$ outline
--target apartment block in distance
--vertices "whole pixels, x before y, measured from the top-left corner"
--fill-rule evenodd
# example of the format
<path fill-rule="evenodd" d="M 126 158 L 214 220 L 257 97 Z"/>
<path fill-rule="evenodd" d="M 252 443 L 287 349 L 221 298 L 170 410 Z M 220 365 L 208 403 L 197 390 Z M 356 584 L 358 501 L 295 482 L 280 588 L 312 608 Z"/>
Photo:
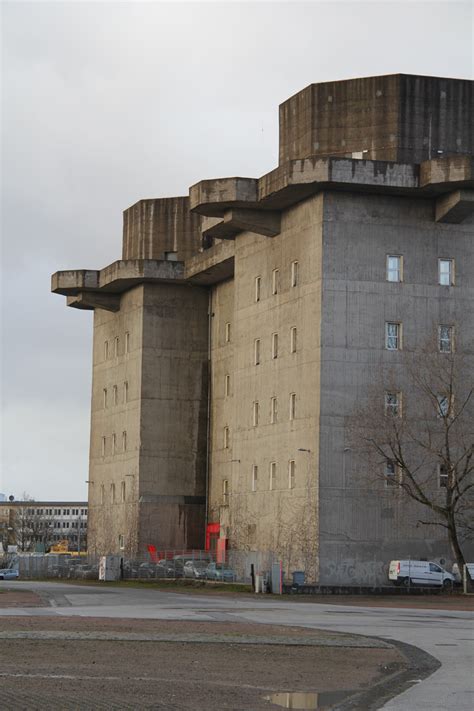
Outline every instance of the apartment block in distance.
<path fill-rule="evenodd" d="M 94 311 L 93 385 L 89 485 L 89 551 L 133 555 L 154 544 L 158 549 L 225 546 L 246 551 L 272 551 L 283 559 L 286 571 L 305 569 L 308 579 L 329 583 L 382 580 L 390 558 L 416 557 L 453 559 L 441 529 L 416 526 L 420 508 L 390 491 L 368 485 L 355 464 L 348 428 L 350 416 L 382 367 L 402 368 L 396 352 L 403 343 L 414 350 L 429 338 L 434 324 L 457 324 L 456 347 L 472 360 L 474 324 L 474 93 L 472 81 L 400 74 L 312 84 L 280 105 L 279 166 L 262 177 L 207 178 L 189 188 L 189 196 L 141 200 L 124 212 L 122 258 L 101 270 L 59 271 L 52 277 L 52 290 L 67 297 L 68 306 Z"/>

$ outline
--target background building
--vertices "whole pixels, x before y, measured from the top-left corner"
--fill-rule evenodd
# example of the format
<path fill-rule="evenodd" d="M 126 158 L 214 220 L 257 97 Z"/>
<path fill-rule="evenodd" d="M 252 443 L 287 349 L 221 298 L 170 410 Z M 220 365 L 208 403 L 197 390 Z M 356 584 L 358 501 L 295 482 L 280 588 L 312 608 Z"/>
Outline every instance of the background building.
<path fill-rule="evenodd" d="M 385 564 L 393 557 L 452 558 L 444 535 L 435 528 L 418 528 L 419 507 L 367 482 L 363 469 L 353 455 L 349 422 L 359 403 L 384 369 L 394 369 L 402 389 L 408 385 L 400 351 L 419 349 L 441 325 L 456 329 L 456 349 L 465 354 L 473 374 L 474 242 L 473 81 L 397 75 L 311 85 L 281 105 L 279 167 L 260 178 L 225 178 L 205 180 L 191 187 L 189 197 L 143 200 L 125 211 L 122 259 L 101 270 L 62 271 L 53 275 L 52 291 L 66 295 L 70 307 L 94 310 L 93 388 L 89 486 L 89 548 L 94 552 L 144 552 L 147 546 L 194 548 L 222 544 L 249 551 L 270 550 L 283 558 L 287 570 L 305 568 L 308 577 L 328 583 L 383 579 Z"/>
<path fill-rule="evenodd" d="M 67 541 L 69 551 L 87 550 L 87 529 L 88 507 L 87 502 L 31 501 L 5 501 L 0 503 L 0 538 L 3 543 L 3 548 L 6 552 L 8 545 L 16 545 L 19 552 L 42 551 L 48 552 L 51 546 L 61 541 Z"/>

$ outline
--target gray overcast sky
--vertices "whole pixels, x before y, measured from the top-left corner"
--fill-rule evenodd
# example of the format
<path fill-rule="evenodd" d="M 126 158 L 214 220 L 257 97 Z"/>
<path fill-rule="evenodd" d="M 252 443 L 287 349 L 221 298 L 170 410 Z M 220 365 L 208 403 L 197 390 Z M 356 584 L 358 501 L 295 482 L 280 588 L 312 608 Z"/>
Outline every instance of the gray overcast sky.
<path fill-rule="evenodd" d="M 311 82 L 398 72 L 473 78 L 473 2 L 407 0 L 367 2 L 182 2 L 16 2 L 2 2 L 2 122 L 3 144 L 2 187 L 2 429 L 3 441 L 0 491 L 20 497 L 24 490 L 36 498 L 85 498 L 88 461 L 92 314 L 66 308 L 64 297 L 49 294 L 51 272 L 69 268 L 100 268 L 120 257 L 122 210 L 140 198 L 188 194 L 188 186 L 201 179 L 229 175 L 259 176 L 277 165 L 278 104 Z"/>

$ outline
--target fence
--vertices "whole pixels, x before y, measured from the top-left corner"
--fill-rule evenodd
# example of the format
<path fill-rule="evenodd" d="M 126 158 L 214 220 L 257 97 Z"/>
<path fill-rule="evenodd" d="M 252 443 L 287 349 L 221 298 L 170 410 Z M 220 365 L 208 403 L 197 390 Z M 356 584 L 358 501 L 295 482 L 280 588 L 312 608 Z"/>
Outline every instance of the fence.
<path fill-rule="evenodd" d="M 153 557 L 148 554 L 133 558 L 119 557 L 119 578 L 127 580 L 143 580 L 184 579 L 230 583 L 234 582 L 250 584 L 252 580 L 252 572 L 265 580 L 269 579 L 272 565 L 278 558 L 270 552 L 228 551 L 225 563 L 217 561 L 215 555 L 208 551 L 201 550 L 185 552 L 181 550 L 164 551 Z M 20 579 L 40 579 L 45 578 L 95 580 L 99 578 L 100 557 L 91 555 L 47 554 L 19 554 L 15 560 L 10 561 L 9 567 L 18 567 Z"/>

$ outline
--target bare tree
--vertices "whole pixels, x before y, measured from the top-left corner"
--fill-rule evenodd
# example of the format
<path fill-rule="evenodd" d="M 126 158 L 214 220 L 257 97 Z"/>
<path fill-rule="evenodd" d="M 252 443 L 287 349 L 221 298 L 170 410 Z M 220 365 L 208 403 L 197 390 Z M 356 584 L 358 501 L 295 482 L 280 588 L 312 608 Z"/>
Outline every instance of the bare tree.
<path fill-rule="evenodd" d="M 420 514 L 419 525 L 441 527 L 446 533 L 454 557 L 461 571 L 465 561 L 462 545 L 473 533 L 474 471 L 474 390 L 472 358 L 455 353 L 451 343 L 448 352 L 441 352 L 443 344 L 430 342 L 420 352 L 404 354 L 396 369 L 382 371 L 380 382 L 369 393 L 365 403 L 352 414 L 351 421 L 351 436 L 354 448 L 361 455 L 370 477 L 384 481 L 387 487 L 397 487 L 401 494 L 425 508 L 427 516 Z"/>

